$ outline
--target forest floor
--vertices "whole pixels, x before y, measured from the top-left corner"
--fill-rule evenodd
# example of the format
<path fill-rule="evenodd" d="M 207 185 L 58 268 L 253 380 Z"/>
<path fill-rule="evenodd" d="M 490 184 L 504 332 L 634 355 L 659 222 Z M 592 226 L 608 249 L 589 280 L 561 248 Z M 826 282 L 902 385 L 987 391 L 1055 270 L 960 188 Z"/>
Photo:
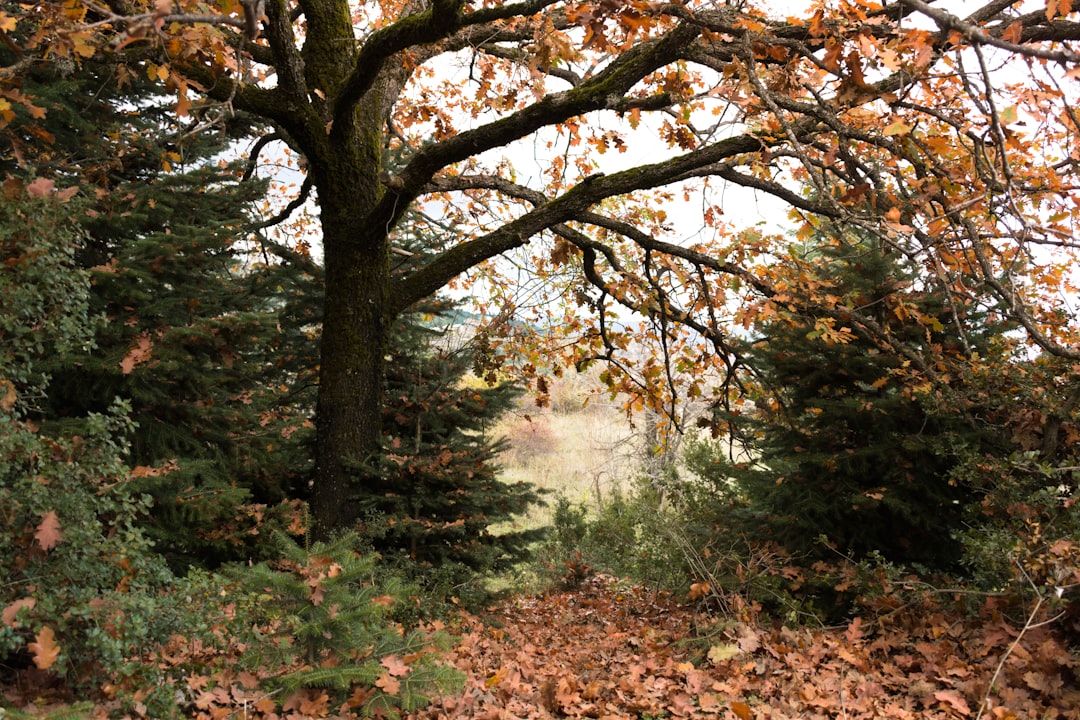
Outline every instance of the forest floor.
<path fill-rule="evenodd" d="M 946 611 L 931 599 L 880 611 L 872 618 L 832 628 L 791 627 L 755 620 L 753 611 L 729 597 L 726 613 L 709 613 L 700 600 L 692 602 L 602 575 L 593 575 L 571 588 L 509 597 L 480 614 L 463 613 L 446 627 L 455 642 L 444 658 L 465 674 L 464 691 L 438 699 L 403 720 L 526 720 L 556 718 L 663 720 L 698 718 L 722 720 L 856 720 L 860 719 L 919 720 L 1080 720 L 1080 628 L 1055 615 L 1036 623 L 1024 608 L 996 607 L 992 598 L 977 612 Z M 321 691 L 300 691 L 282 707 L 261 689 L 253 674 L 222 672 L 211 687 L 203 675 L 187 678 L 194 697 L 191 717 L 208 720 L 240 719 L 305 720 L 355 717 Z M 19 716 L 105 717 L 107 708 L 97 704 L 85 714 L 63 714 L 70 699 L 38 690 L 31 698 L 14 686 L 0 688 L 0 696 L 24 710 Z M 136 709 L 134 716 L 155 720 L 153 712 Z"/>
<path fill-rule="evenodd" d="M 1080 719 L 1080 655 L 1055 634 L 1061 623 L 1030 626 L 988 603 L 976 617 L 947 612 L 930 605 L 900 607 L 869 622 L 855 620 L 845 627 L 810 629 L 760 625 L 748 620 L 709 618 L 694 604 L 598 575 L 571 589 L 510 598 L 481 617 L 463 615 L 460 642 L 448 658 L 467 675 L 465 693 L 441 699 L 408 717 L 414 720 L 576 717 L 593 718 L 711 718 L 732 719 L 911 718 Z"/>

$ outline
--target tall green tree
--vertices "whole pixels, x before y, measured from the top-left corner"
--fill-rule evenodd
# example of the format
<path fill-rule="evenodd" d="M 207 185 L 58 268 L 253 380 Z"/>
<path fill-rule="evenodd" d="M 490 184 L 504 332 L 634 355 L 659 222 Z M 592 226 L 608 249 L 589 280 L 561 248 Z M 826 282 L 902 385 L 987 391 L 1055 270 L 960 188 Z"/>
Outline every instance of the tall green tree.
<path fill-rule="evenodd" d="M 201 119 L 178 125 L 170 103 L 146 77 L 132 76 L 117 84 L 112 64 L 87 63 L 75 68 L 43 67 L 25 79 L 22 90 L 45 116 L 21 118 L 28 132 L 10 135 L 9 159 L 33 157 L 37 174 L 65 184 L 76 178 L 85 201 L 77 218 L 87 237 L 76 259 L 93 277 L 89 312 L 105 321 L 95 327 L 93 353 L 59 353 L 50 357 L 45 369 L 52 378 L 46 398 L 36 407 L 38 420 L 63 432 L 76 432 L 89 414 L 104 412 L 118 397 L 130 404 L 133 426 L 130 454 L 140 488 L 155 499 L 148 532 L 176 564 L 211 563 L 252 554 L 270 516 L 290 524 L 300 509 L 285 502 L 301 493 L 308 466 L 302 444 L 314 405 L 297 387 L 305 371 L 296 357 L 307 342 L 304 317 L 289 317 L 310 278 L 290 265 L 264 263 L 255 250 L 250 207 L 265 196 L 265 182 L 244 180 L 244 165 L 220 159 L 258 129 L 241 116 L 222 118 L 215 132 L 191 132 Z"/>
<path fill-rule="evenodd" d="M 747 442 L 743 462 L 723 464 L 743 494 L 772 537 L 796 552 L 818 556 L 836 551 L 861 557 L 875 551 L 891 560 L 952 569 L 962 556 L 958 533 L 977 494 L 971 485 L 957 482 L 952 472 L 967 451 L 987 451 L 999 438 L 959 404 L 946 412 L 924 395 L 927 389 L 913 386 L 908 364 L 895 353 L 841 323 L 809 313 L 807 300 L 794 292 L 786 307 L 761 324 L 744 359 L 755 371 L 760 390 L 754 412 L 726 418 Z M 810 255 L 793 254 L 787 262 L 813 278 L 805 283 L 842 298 L 855 311 L 875 319 L 893 342 L 921 355 L 933 344 L 961 370 L 976 353 L 991 354 L 992 338 L 1002 330 L 975 308 L 964 308 L 954 317 L 941 294 L 916 287 L 916 271 L 879 238 L 861 233 L 850 233 L 814 242 Z M 827 551 L 817 543 L 822 537 L 833 547 Z"/>
<path fill-rule="evenodd" d="M 501 568 L 523 557 L 530 542 L 540 537 L 540 531 L 492 532 L 492 527 L 523 513 L 540 498 L 531 483 L 503 483 L 498 476 L 497 455 L 506 445 L 492 434 L 496 419 L 510 408 L 520 392 L 507 382 L 490 388 L 462 381 L 473 365 L 466 349 L 454 351 L 438 344 L 439 334 L 416 313 L 403 315 L 395 327 L 387 376 L 382 446 L 372 477 L 356 497 L 362 509 L 376 526 L 376 546 L 384 550 L 399 550 L 420 563 L 436 566 L 455 564 L 477 570 Z"/>
<path fill-rule="evenodd" d="M 532 483 L 505 483 L 499 479 L 498 455 L 506 444 L 492 432 L 498 418 L 512 407 L 521 390 L 509 380 L 490 385 L 474 378 L 471 383 L 465 379 L 476 363 L 468 324 L 462 322 L 461 305 L 444 297 L 419 303 L 397 319 L 391 329 L 388 361 L 385 370 L 381 447 L 366 472 L 369 479 L 354 492 L 368 534 L 379 550 L 405 555 L 425 566 L 448 568 L 452 575 L 503 568 L 526 555 L 529 543 L 539 538 L 543 531 L 506 529 L 493 533 L 493 527 L 523 513 L 541 499 Z M 399 252 L 398 271 L 422 262 L 434 246 L 453 241 L 453 231 L 431 227 L 419 215 L 412 215 L 394 238 Z"/>

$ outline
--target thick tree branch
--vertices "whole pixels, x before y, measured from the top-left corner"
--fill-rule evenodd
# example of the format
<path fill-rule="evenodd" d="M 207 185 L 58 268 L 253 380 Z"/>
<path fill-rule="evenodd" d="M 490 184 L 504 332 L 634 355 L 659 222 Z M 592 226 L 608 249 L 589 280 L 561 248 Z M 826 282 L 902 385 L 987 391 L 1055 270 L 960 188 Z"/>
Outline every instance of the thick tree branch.
<path fill-rule="evenodd" d="M 526 0 L 525 2 L 511 3 L 478 9 L 465 14 L 461 20 L 461 26 L 475 26 L 518 17 L 525 18 L 536 14 L 545 8 L 560 2 L 562 0 Z"/>
<path fill-rule="evenodd" d="M 543 128 L 589 112 L 604 109 L 618 110 L 628 108 L 634 102 L 624 96 L 631 88 L 652 71 L 677 59 L 683 46 L 698 36 L 698 28 L 685 24 L 661 38 L 641 44 L 617 58 L 603 70 L 573 89 L 548 95 L 538 102 L 511 115 L 474 130 L 467 131 L 417 152 L 399 175 L 397 187 L 388 193 L 372 215 L 371 222 L 391 226 L 400 217 L 408 203 L 417 197 L 426 183 L 441 169 L 491 149 L 501 147 Z M 661 95 L 646 104 L 652 107 L 665 101 Z"/>
<path fill-rule="evenodd" d="M 1080 63 L 1080 54 L 1068 48 L 1057 50 L 1048 50 L 1025 44 L 1010 42 L 987 32 L 977 25 L 967 21 L 940 8 L 935 7 L 922 0 L 900 0 L 901 4 L 916 10 L 930 18 L 945 32 L 954 30 L 963 34 L 970 42 L 994 46 L 1022 56 L 1036 57 L 1057 62 L 1063 65 Z M 1072 29 L 1056 40 L 1072 39 L 1080 39 L 1080 25 L 1075 25 L 1076 36 L 1072 35 Z M 1028 23 L 1024 23 L 1024 35 L 1027 35 Z"/>
<path fill-rule="evenodd" d="M 267 16 L 266 36 L 273 59 L 273 66 L 278 78 L 278 85 L 284 93 L 293 98 L 300 99 L 307 98 L 308 92 L 305 81 L 303 60 L 298 49 L 291 16 L 285 0 L 266 0 L 265 11 Z"/>
<path fill-rule="evenodd" d="M 407 16 L 390 25 L 375 32 L 365 41 L 355 59 L 353 70 L 341 87 L 334 101 L 333 120 L 335 125 L 346 124 L 356 105 L 372 86 L 385 64 L 393 55 L 412 46 L 432 43 L 451 35 L 459 28 L 464 0 L 434 0 L 429 9 L 424 12 Z"/>

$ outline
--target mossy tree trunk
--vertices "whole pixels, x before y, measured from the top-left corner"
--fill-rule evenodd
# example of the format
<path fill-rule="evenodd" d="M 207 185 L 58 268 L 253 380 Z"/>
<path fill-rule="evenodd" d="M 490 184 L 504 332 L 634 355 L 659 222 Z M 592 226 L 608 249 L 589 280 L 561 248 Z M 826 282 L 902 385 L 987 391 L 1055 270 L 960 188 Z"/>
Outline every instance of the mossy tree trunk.
<path fill-rule="evenodd" d="M 378 233 L 360 232 L 356 223 L 346 222 L 351 214 L 347 206 L 335 217 L 325 215 L 328 205 L 332 207 L 338 203 L 324 201 L 323 238 L 330 261 L 326 263 L 325 294 L 317 416 L 316 478 L 311 503 L 316 526 L 322 531 L 347 526 L 355 517 L 350 500 L 350 464 L 361 460 L 376 447 L 379 431 L 384 356 L 386 352 L 387 279 L 386 242 Z"/>

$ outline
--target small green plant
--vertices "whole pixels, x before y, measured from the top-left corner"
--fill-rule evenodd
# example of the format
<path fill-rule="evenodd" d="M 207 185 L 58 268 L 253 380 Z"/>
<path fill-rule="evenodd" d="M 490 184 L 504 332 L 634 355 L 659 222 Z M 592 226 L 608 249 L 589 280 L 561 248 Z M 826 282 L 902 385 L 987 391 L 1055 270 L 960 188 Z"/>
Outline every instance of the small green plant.
<path fill-rule="evenodd" d="M 422 627 L 407 632 L 390 618 L 396 604 L 405 600 L 404 586 L 397 578 L 385 576 L 373 555 L 361 553 L 356 535 L 345 535 L 330 543 L 315 543 L 308 550 L 284 534 L 276 535 L 281 559 L 233 571 L 243 588 L 260 600 L 259 606 L 266 608 L 256 623 L 242 663 L 257 673 L 273 673 L 262 680 L 266 686 L 279 690 L 283 698 L 306 688 L 322 688 L 337 691 L 354 712 L 392 716 L 424 706 L 433 694 L 450 692 L 459 687 L 463 677 L 455 670 L 435 661 L 436 652 L 446 645 L 445 635 L 428 633 Z"/>

